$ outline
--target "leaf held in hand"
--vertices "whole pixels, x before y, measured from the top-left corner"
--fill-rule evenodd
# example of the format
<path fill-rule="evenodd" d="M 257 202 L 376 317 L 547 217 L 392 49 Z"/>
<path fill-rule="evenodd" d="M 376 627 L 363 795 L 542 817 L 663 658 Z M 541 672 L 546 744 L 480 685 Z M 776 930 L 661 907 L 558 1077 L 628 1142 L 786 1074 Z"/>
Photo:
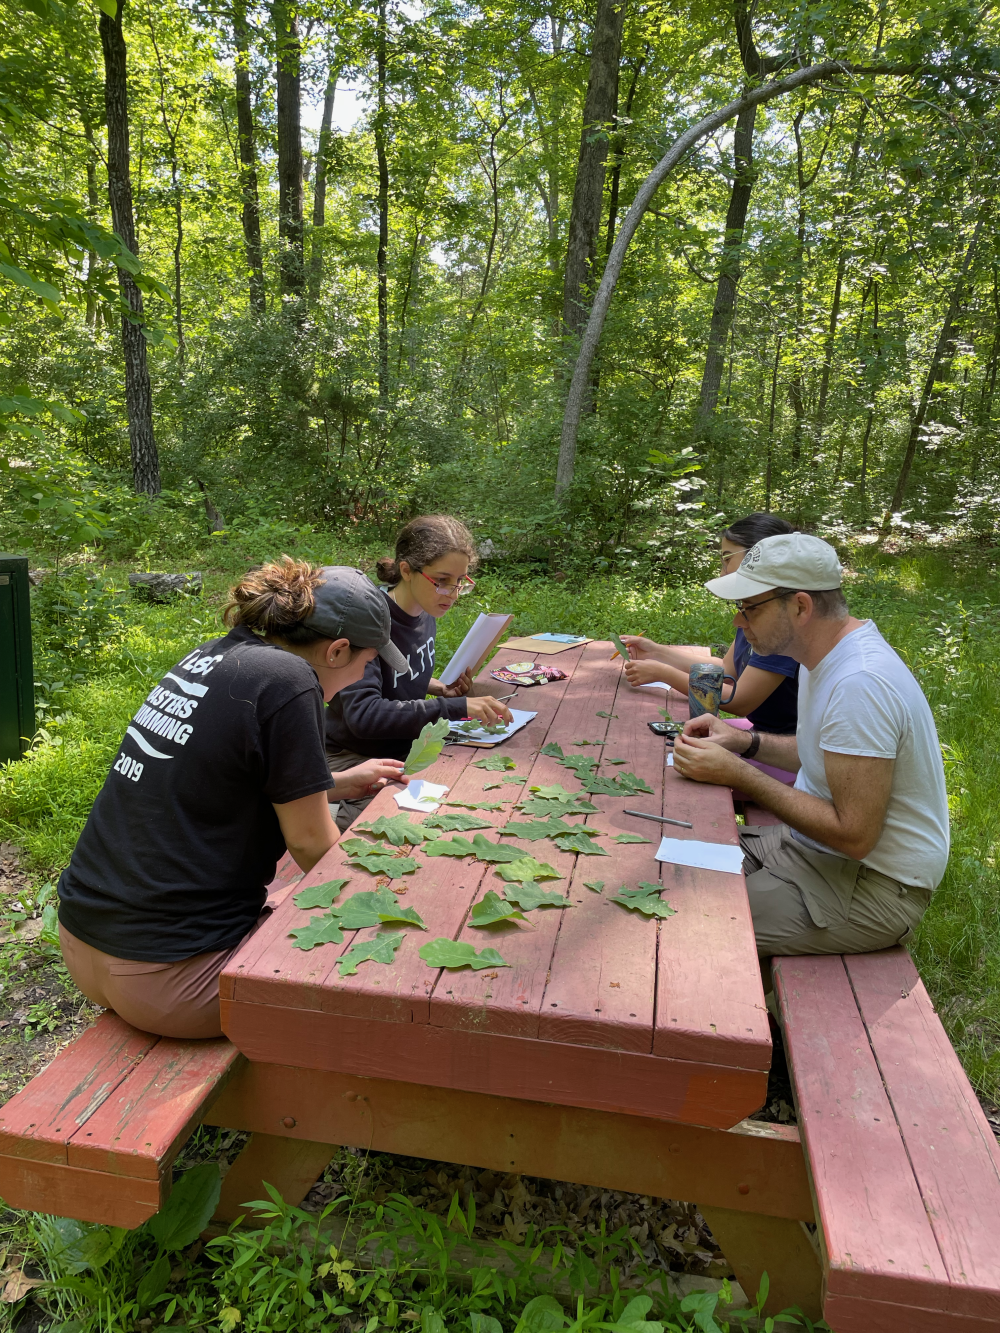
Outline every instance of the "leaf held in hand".
<path fill-rule="evenodd" d="M 381 816 L 369 825 L 357 825 L 358 830 L 370 833 L 372 836 L 384 838 L 393 846 L 408 844 L 418 845 L 426 839 L 427 835 L 420 825 L 414 824 L 405 812 L 390 816 Z"/>
<path fill-rule="evenodd" d="M 517 767 L 516 761 L 507 756 L 499 754 L 491 754 L 481 760 L 475 762 L 474 766 L 489 771 L 511 771 Z"/>
<path fill-rule="evenodd" d="M 495 949 L 487 948 L 477 953 L 472 943 L 456 941 L 443 937 L 429 942 L 421 947 L 419 951 L 420 958 L 431 967 L 458 968 L 470 966 L 475 970 L 509 966 Z"/>
<path fill-rule="evenodd" d="M 338 971 L 341 977 L 353 975 L 357 972 L 359 964 L 365 961 L 374 961 L 386 964 L 393 963 L 395 952 L 405 937 L 404 933 L 386 932 L 368 940 L 356 941 L 347 949 L 337 962 Z"/>
<path fill-rule="evenodd" d="M 540 862 L 533 857 L 527 856 L 520 856 L 517 860 L 511 861 L 499 866 L 496 873 L 507 882 L 520 883 L 542 879 L 563 879 L 562 875 L 548 863 Z"/>
<path fill-rule="evenodd" d="M 618 634 L 612 631 L 610 636 L 613 643 L 619 654 L 625 662 L 631 660 L 629 652 L 621 638 Z"/>
<path fill-rule="evenodd" d="M 490 827 L 489 822 L 477 818 L 473 816 L 461 813 L 438 813 L 428 817 L 424 822 L 424 827 L 440 830 L 446 832 L 466 832 Z"/>
<path fill-rule="evenodd" d="M 435 762 L 440 754 L 450 729 L 450 721 L 446 718 L 440 718 L 424 726 L 419 735 L 413 742 L 404 765 L 404 773 L 410 775 L 420 772 Z"/>
<path fill-rule="evenodd" d="M 621 833 L 614 838 L 615 842 L 619 844 L 638 844 L 649 843 L 650 840 L 640 835 L 632 833 Z"/>
<path fill-rule="evenodd" d="M 641 881 L 637 888 L 631 889 L 623 885 L 611 900 L 631 910 L 635 910 L 649 917 L 667 918 L 677 913 L 668 904 L 660 899 L 659 895 L 663 888 L 662 884 L 652 884 Z"/>
<path fill-rule="evenodd" d="M 317 946 L 328 943 L 342 943 L 344 936 L 338 916 L 327 916 L 311 917 L 308 925 L 289 932 L 296 941 L 291 947 L 307 951 Z"/>
<path fill-rule="evenodd" d="M 336 879 L 301 890 L 293 896 L 293 901 L 299 909 L 307 910 L 316 908 L 329 909 L 344 886 L 349 883 L 349 879 Z"/>
<path fill-rule="evenodd" d="M 508 919 L 515 918 L 523 920 L 523 915 L 512 902 L 502 898 L 492 890 L 488 890 L 483 899 L 472 907 L 469 919 L 469 926 L 480 928 Z"/>
<path fill-rule="evenodd" d="M 609 853 L 592 838 L 582 831 L 572 833 L 557 835 L 554 839 L 560 850 L 586 855 L 608 855 Z"/>
<path fill-rule="evenodd" d="M 537 883 L 529 880 L 518 884 L 510 884 L 503 890 L 506 901 L 517 904 L 523 911 L 530 911 L 540 907 L 549 906 L 560 908 L 568 908 L 574 905 L 558 892 L 544 890 L 538 887 Z"/>

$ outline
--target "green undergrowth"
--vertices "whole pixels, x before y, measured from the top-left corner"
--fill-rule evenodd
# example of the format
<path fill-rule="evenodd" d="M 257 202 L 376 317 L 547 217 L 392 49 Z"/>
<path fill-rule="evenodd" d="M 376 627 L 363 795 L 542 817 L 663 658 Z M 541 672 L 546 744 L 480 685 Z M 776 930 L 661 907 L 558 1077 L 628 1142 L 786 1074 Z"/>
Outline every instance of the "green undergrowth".
<path fill-rule="evenodd" d="M 827 1329 L 790 1310 L 773 1320 L 760 1315 L 767 1297 L 767 1275 L 752 1307 L 733 1310 L 730 1286 L 681 1294 L 663 1269 L 650 1266 L 628 1229 L 572 1237 L 560 1226 L 529 1230 L 522 1244 L 500 1241 L 484 1245 L 475 1236 L 475 1202 L 464 1212 L 456 1192 L 445 1218 L 396 1193 L 381 1202 L 341 1195 L 316 1214 L 288 1205 L 268 1186 L 269 1197 L 246 1205 L 255 1211 L 219 1235 L 205 1231 L 219 1198 L 219 1165 L 207 1161 L 182 1175 L 162 1212 L 134 1231 L 29 1214 L 5 1213 L 8 1255 L 15 1250 L 20 1271 L 31 1275 L 31 1299 L 53 1333 L 126 1333 L 158 1327 L 213 1333 L 306 1333 L 310 1330 L 351 1333 L 417 1329 L 425 1333 L 734 1333 L 740 1329 Z"/>
<path fill-rule="evenodd" d="M 874 556 L 859 548 L 847 590 L 854 613 L 871 617 L 918 676 L 934 710 L 945 754 L 952 818 L 953 849 L 949 870 L 918 932 L 913 950 L 922 975 L 974 1084 L 984 1094 L 1000 1101 L 1000 843 L 995 812 L 1000 804 L 1000 692 L 1000 607 L 995 550 L 959 566 L 944 555 L 927 552 L 902 557 Z M 126 584 L 122 568 L 106 570 L 115 606 L 97 605 L 92 614 L 101 634 L 72 636 L 56 620 L 52 599 L 39 609 L 36 627 L 41 733 L 29 758 L 0 770 L 0 838 L 24 848 L 31 870 L 44 880 L 64 867 L 132 712 L 161 673 L 197 643 L 220 632 L 220 611 L 235 570 L 231 568 L 206 575 L 205 596 L 163 606 L 140 603 L 119 590 Z M 512 633 L 571 632 L 606 639 L 610 633 L 642 632 L 662 641 L 714 644 L 728 640 L 733 629 L 724 608 L 697 583 L 681 587 L 650 587 L 623 577 L 595 577 L 576 588 L 510 567 L 481 572 L 475 591 L 439 622 L 438 659 L 445 662 L 480 610 L 513 613 Z M 335 548 L 307 552 L 319 559 L 355 561 L 365 553 Z M 281 553 L 282 543 L 251 553 L 259 558 Z M 85 604 L 75 617 L 82 622 L 89 613 Z"/>

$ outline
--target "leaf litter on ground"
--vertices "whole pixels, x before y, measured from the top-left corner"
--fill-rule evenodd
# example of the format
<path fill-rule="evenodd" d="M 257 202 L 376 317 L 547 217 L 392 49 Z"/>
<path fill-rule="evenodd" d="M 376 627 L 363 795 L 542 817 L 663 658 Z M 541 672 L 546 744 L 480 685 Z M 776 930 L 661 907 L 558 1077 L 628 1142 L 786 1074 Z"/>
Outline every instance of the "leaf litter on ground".
<path fill-rule="evenodd" d="M 305 910 L 319 908 L 326 909 L 330 908 L 343 887 L 350 882 L 349 878 L 331 880 L 302 890 L 293 896 L 293 901 L 298 908 Z"/>
<path fill-rule="evenodd" d="M 429 942 L 420 948 L 419 957 L 432 968 L 441 967 L 455 969 L 469 966 L 478 971 L 490 968 L 510 966 L 494 948 L 485 948 L 479 953 L 471 943 L 442 937 Z"/>

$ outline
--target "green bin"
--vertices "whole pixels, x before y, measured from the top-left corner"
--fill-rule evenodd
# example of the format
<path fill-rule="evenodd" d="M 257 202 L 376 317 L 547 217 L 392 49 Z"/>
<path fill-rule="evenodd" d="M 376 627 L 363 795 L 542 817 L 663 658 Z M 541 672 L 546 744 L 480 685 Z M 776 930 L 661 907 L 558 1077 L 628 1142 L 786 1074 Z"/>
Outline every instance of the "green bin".
<path fill-rule="evenodd" d="M 35 729 L 33 668 L 30 616 L 28 562 L 26 557 L 0 555 L 0 762 L 21 758 L 28 748 Z"/>

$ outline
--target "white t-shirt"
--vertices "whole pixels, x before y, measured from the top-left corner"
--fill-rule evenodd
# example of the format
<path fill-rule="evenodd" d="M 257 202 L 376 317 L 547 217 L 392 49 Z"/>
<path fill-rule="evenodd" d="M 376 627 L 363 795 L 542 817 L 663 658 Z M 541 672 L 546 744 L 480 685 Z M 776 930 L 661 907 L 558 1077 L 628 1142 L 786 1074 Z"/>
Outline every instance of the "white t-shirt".
<path fill-rule="evenodd" d="M 913 675 L 869 620 L 841 640 L 811 672 L 802 666 L 799 679 L 797 745 L 801 765 L 794 787 L 830 802 L 822 752 L 896 759 L 885 825 L 878 842 L 862 863 L 911 886 L 934 889 L 943 877 L 949 854 L 949 817 L 942 756 L 931 709 Z M 793 837 L 816 850 L 833 851 L 793 830 Z"/>

